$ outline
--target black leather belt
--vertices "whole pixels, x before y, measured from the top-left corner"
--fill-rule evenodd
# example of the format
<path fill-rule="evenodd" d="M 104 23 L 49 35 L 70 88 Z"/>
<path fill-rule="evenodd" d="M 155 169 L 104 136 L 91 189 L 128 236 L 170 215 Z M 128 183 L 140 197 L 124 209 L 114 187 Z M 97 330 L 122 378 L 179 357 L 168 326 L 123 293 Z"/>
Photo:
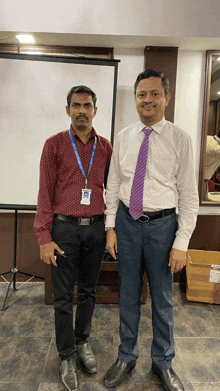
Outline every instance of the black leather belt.
<path fill-rule="evenodd" d="M 176 208 L 173 208 L 169 209 L 165 209 L 160 211 L 154 212 L 143 212 L 143 215 L 139 218 L 136 220 L 142 222 L 147 222 L 154 219 L 162 218 L 173 213 L 175 213 Z M 129 208 L 120 200 L 119 202 L 119 206 L 128 214 L 131 216 L 129 212 Z"/>
<path fill-rule="evenodd" d="M 84 217 L 80 218 L 71 216 L 60 215 L 58 214 L 54 214 L 54 217 L 58 219 L 72 224 L 85 225 L 89 225 L 96 222 L 100 221 L 104 219 L 104 214 L 100 215 L 96 215 L 91 217 Z"/>

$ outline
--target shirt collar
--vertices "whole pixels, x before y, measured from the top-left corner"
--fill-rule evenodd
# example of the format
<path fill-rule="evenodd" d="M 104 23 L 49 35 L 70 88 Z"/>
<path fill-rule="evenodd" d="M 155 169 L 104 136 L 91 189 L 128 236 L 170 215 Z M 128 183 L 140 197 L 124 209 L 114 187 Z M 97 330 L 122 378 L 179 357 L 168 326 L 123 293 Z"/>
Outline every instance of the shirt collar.
<path fill-rule="evenodd" d="M 92 128 L 92 130 L 91 134 L 90 139 L 94 137 L 95 136 L 97 136 L 99 139 L 99 137 L 94 128 Z M 73 127 L 72 128 L 72 124 L 71 123 L 70 128 L 71 132 L 74 137 L 77 138 L 78 136 L 75 131 Z"/>
<path fill-rule="evenodd" d="M 165 118 L 165 116 L 162 120 L 152 126 L 147 127 L 148 126 L 144 125 L 139 119 L 138 126 L 138 133 L 140 133 L 143 129 L 144 128 L 149 128 L 153 130 L 157 133 L 160 134 L 166 122 Z"/>

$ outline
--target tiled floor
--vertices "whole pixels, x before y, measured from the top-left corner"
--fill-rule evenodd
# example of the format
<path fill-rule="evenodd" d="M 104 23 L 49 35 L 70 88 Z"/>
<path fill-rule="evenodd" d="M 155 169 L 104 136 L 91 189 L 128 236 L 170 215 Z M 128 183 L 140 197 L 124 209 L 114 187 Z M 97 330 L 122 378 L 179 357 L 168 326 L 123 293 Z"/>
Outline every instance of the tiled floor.
<path fill-rule="evenodd" d="M 54 330 L 53 306 L 44 305 L 44 283 L 28 283 L 19 290 L 10 292 L 7 302 L 8 308 L 0 314 L 0 391 L 65 391 L 59 379 L 58 356 L 55 345 Z M 173 361 L 173 366 L 183 383 L 186 391 L 220 391 L 220 306 L 187 302 L 184 293 L 180 292 L 179 285 L 174 283 L 173 295 L 175 322 L 176 357 Z M 118 332 L 119 317 L 117 305 L 104 305 L 96 304 L 93 320 L 93 329 L 90 339 L 91 345 L 97 357 L 99 369 L 95 377 L 88 377 L 78 363 L 78 371 L 80 386 L 80 391 L 107 391 L 102 382 L 104 374 L 116 358 L 119 341 Z M 156 391 L 163 390 L 156 376 L 152 374 L 151 369 L 150 348 L 152 336 L 150 298 L 142 308 L 142 313 L 139 334 L 139 341 L 140 355 L 136 367 L 120 386 L 108 390 L 115 391 L 142 391 L 147 390 Z M 6 283 L 0 283 L 0 307 L 2 307 L 6 289 Z"/>

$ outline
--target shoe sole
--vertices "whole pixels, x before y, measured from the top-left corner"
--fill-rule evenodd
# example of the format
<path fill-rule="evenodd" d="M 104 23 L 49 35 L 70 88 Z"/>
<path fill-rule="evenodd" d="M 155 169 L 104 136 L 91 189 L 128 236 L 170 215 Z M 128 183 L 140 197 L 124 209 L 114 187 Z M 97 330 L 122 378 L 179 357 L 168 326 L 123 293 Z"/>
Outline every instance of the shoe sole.
<path fill-rule="evenodd" d="M 125 373 L 122 379 L 121 379 L 117 382 L 113 384 L 111 383 L 110 385 L 108 382 L 104 381 L 104 385 L 108 387 L 114 387 L 121 383 L 125 378 L 128 373 L 133 370 L 136 365 L 136 361 L 126 373 L 125 371 Z"/>

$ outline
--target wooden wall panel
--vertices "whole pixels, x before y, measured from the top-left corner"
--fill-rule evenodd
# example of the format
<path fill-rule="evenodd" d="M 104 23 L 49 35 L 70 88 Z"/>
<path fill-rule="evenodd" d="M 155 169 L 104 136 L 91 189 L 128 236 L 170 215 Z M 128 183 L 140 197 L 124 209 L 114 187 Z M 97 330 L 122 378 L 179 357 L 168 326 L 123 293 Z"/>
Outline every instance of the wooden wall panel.
<path fill-rule="evenodd" d="M 217 106 L 217 102 L 215 101 L 211 101 L 209 104 L 209 109 L 208 124 L 208 128 L 207 135 L 209 135 L 214 136 L 216 133 L 216 122 Z"/>
<path fill-rule="evenodd" d="M 189 249 L 196 249 L 208 251 L 220 251 L 220 215 L 199 215 L 197 219 L 197 224 L 189 244 Z"/>
<path fill-rule="evenodd" d="M 159 72 L 163 72 L 165 76 L 169 79 L 170 85 L 171 99 L 167 108 L 165 114 L 166 119 L 174 123 L 174 113 L 175 97 L 176 79 L 177 65 L 178 47 L 171 47 L 147 46 L 144 51 L 145 59 L 144 69 L 154 69 Z"/>
<path fill-rule="evenodd" d="M 36 236 L 33 228 L 35 213 L 18 213 L 17 228 L 17 255 L 16 264 L 19 270 L 29 274 L 44 277 L 45 265 L 40 259 L 39 254 L 39 248 Z M 0 274 L 9 271 L 14 265 L 14 213 L 0 213 Z M 15 277 L 17 281 L 22 281 L 27 280 L 27 277 L 19 274 Z M 8 281 L 11 276 L 6 276 Z M 34 280 L 38 282 L 42 280 Z M 0 281 L 3 282 L 2 277 Z"/>

